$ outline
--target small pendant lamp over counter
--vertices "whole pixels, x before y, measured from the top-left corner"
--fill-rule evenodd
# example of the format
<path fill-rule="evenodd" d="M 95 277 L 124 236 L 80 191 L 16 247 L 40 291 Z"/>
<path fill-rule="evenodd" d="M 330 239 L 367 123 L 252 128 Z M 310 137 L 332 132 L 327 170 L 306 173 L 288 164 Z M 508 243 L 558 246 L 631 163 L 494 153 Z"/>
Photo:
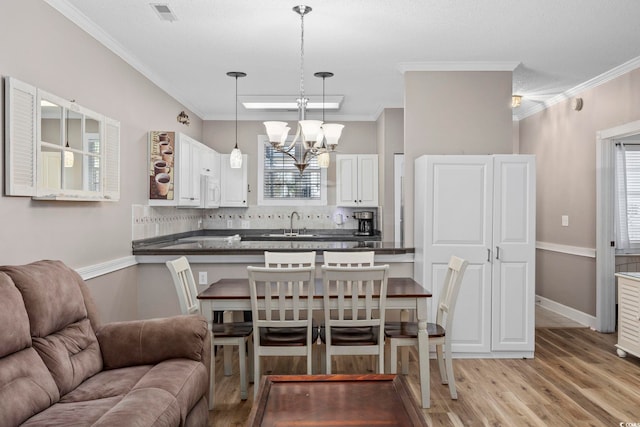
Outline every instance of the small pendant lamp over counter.
<path fill-rule="evenodd" d="M 238 99 L 238 90 L 237 81 L 239 77 L 245 77 L 246 73 L 237 71 L 234 71 L 225 73 L 229 76 L 235 78 L 235 146 L 230 155 L 230 168 L 242 168 L 242 153 L 238 146 L 238 115 L 237 111 Z"/>

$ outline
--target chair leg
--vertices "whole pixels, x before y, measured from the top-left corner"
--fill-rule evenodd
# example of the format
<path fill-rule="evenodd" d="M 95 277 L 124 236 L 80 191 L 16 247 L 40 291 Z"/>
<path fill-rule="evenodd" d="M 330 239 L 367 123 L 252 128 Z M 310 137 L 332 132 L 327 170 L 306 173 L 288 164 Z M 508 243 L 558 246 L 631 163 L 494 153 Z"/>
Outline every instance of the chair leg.
<path fill-rule="evenodd" d="M 439 369 L 442 384 L 448 384 L 448 373 L 445 366 L 446 355 L 443 354 L 444 350 L 444 344 L 439 344 L 434 347 L 436 347 L 436 351 Z"/>
<path fill-rule="evenodd" d="M 254 370 L 254 403 L 257 396 L 260 382 L 261 372 L 261 359 L 258 350 L 254 345 L 254 358 L 253 362 Z"/>
<path fill-rule="evenodd" d="M 448 379 L 450 394 L 452 399 L 457 400 L 457 393 L 455 383 L 455 379 L 453 371 L 452 362 L 452 358 L 450 342 L 448 341 L 444 344 L 445 350 L 445 360 L 446 370 Z"/>
<path fill-rule="evenodd" d="M 409 352 L 407 347 L 402 345 L 399 349 L 401 358 L 401 372 L 403 375 L 407 375 L 409 370 Z"/>
<path fill-rule="evenodd" d="M 397 354 L 398 348 L 396 340 L 392 339 L 389 340 L 390 352 L 390 360 L 389 362 L 390 368 L 389 372 L 392 374 L 396 374 L 397 372 L 397 365 L 398 361 L 397 358 Z"/>
<path fill-rule="evenodd" d="M 238 343 L 238 354 L 240 377 L 240 396 L 241 400 L 246 400 L 248 396 L 247 388 L 248 380 L 247 382 L 246 361 L 246 342 L 243 336 Z"/>
<path fill-rule="evenodd" d="M 385 373 L 384 366 L 385 361 L 384 354 L 385 353 L 384 344 L 380 344 L 382 345 L 379 345 L 378 358 L 378 371 L 376 371 L 380 374 L 384 374 Z"/>
<path fill-rule="evenodd" d="M 212 351 L 210 363 L 210 373 L 209 396 L 209 400 L 208 404 L 209 406 L 209 410 L 213 410 L 214 406 L 215 382 L 215 358 L 214 351 L 215 345 L 213 345 L 213 338 L 212 341 Z"/>
<path fill-rule="evenodd" d="M 248 354 L 248 368 L 249 376 L 248 380 L 250 383 L 254 383 L 254 355 L 253 340 L 253 336 L 251 335 L 247 338 Z"/>
<path fill-rule="evenodd" d="M 325 356 L 324 360 L 325 368 L 325 373 L 328 375 L 332 373 L 332 362 L 331 358 L 329 345 L 325 344 Z"/>

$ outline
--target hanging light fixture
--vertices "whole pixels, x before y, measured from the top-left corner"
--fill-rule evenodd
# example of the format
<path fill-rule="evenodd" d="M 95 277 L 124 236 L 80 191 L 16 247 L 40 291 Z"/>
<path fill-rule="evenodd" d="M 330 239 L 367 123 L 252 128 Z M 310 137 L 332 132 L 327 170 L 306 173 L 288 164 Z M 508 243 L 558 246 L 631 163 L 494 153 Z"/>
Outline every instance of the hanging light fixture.
<path fill-rule="evenodd" d="M 285 145 L 290 129 L 287 122 L 273 121 L 264 122 L 269 141 L 274 150 L 285 154 L 292 158 L 301 174 L 314 157 L 318 157 L 318 161 L 321 167 L 328 167 L 330 160 L 328 156 L 330 151 L 334 151 L 337 145 L 344 126 L 339 124 L 324 124 L 324 79 L 334 74 L 327 72 L 316 73 L 317 77 L 323 77 L 323 121 L 317 120 L 306 120 L 306 106 L 308 101 L 304 93 L 304 16 L 312 11 L 311 7 L 300 5 L 292 8 L 301 18 L 301 44 L 300 67 L 300 95 L 297 100 L 299 117 L 297 129 L 294 139 L 290 144 Z M 295 145 L 299 140 L 302 145 L 302 152 L 300 158 L 295 157 Z"/>
<path fill-rule="evenodd" d="M 65 135 L 66 141 L 64 153 L 63 158 L 64 168 L 72 168 L 74 165 L 74 153 L 71 151 L 65 150 L 70 148 L 69 141 L 68 143 L 69 138 L 68 134 L 69 128 L 69 111 L 67 111 L 65 121 Z"/>
<path fill-rule="evenodd" d="M 238 146 L 238 113 L 237 115 L 238 96 L 237 81 L 239 77 L 245 77 L 246 73 L 242 72 L 234 71 L 232 72 L 227 72 L 226 74 L 231 77 L 235 77 L 235 146 L 230 155 L 230 167 L 235 169 L 242 168 L 242 153 Z"/>

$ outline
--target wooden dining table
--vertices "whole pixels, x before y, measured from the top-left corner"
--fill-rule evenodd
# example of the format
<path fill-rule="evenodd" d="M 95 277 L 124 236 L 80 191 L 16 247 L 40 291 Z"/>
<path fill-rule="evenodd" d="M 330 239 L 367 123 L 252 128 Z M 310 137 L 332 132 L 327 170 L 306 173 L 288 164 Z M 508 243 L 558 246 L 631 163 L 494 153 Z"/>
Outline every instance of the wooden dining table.
<path fill-rule="evenodd" d="M 429 348 L 427 328 L 428 299 L 432 297 L 431 292 L 423 287 L 412 278 L 402 277 L 389 277 L 387 285 L 387 293 L 386 310 L 409 310 L 414 311 L 418 326 L 418 348 L 421 401 L 422 408 L 430 408 L 430 395 Z M 248 278 L 224 278 L 215 282 L 197 296 L 200 303 L 201 312 L 211 325 L 214 320 L 214 311 L 251 311 L 249 284 Z M 323 310 L 323 287 L 321 278 L 316 278 L 315 282 L 314 297 L 312 302 L 314 310 Z M 215 376 L 212 372 L 210 381 L 215 381 Z M 254 379 L 257 383 L 260 379 Z"/>

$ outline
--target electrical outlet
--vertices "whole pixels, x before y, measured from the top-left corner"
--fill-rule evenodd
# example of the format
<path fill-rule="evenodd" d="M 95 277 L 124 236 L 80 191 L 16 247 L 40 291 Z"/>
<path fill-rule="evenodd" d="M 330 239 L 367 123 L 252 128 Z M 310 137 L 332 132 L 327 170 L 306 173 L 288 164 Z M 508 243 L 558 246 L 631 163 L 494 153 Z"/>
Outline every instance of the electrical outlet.
<path fill-rule="evenodd" d="M 207 273 L 206 271 L 203 271 L 199 272 L 199 285 L 207 285 L 208 283 L 207 277 Z"/>
<path fill-rule="evenodd" d="M 241 227 L 244 229 L 249 229 L 250 227 L 250 221 L 246 220 L 243 220 L 241 223 Z"/>
<path fill-rule="evenodd" d="M 233 228 L 233 220 L 229 219 L 227 221 L 227 228 L 229 228 L 229 229 Z"/>

